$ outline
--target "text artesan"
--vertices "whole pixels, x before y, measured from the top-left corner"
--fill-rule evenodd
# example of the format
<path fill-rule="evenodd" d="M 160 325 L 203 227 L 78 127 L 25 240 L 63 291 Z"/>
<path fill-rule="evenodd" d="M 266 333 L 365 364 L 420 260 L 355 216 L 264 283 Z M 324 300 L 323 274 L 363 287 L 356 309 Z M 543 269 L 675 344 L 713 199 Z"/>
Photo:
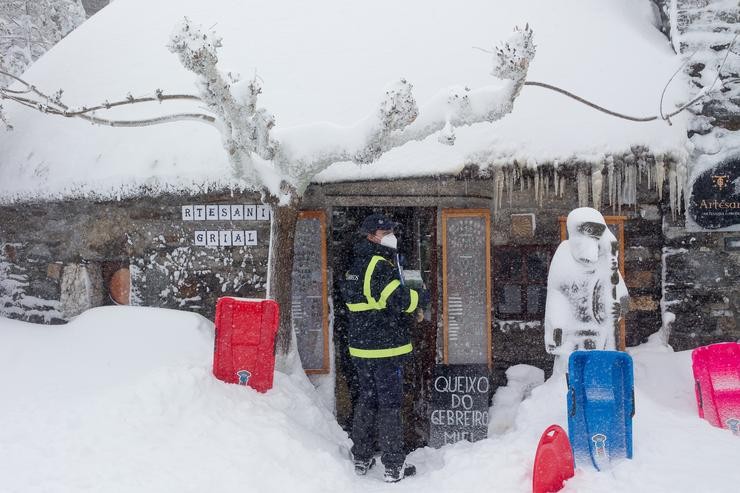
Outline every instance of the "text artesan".
<path fill-rule="evenodd" d="M 723 200 L 719 201 L 715 199 L 716 200 L 701 200 L 700 208 L 705 209 L 740 209 L 740 202 L 730 202 Z"/>

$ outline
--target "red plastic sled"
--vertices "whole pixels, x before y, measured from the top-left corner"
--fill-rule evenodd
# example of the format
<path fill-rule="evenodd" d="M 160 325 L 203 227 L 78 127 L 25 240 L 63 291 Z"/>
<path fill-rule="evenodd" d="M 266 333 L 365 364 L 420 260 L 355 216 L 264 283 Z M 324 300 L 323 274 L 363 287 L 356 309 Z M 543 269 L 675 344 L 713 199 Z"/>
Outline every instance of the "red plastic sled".
<path fill-rule="evenodd" d="M 566 480 L 574 476 L 574 461 L 571 446 L 566 432 L 559 425 L 552 425 L 545 430 L 540 439 L 535 456 L 533 471 L 533 493 L 550 493 L 560 491 L 563 487 Z"/>
<path fill-rule="evenodd" d="M 213 366 L 213 372 L 216 378 L 226 382 L 249 386 L 263 393 L 272 388 L 274 371 L 274 341 L 278 326 L 279 312 L 278 304 L 272 300 L 256 300 L 227 297 L 222 297 L 217 300 L 215 327 L 216 333 Z"/>
<path fill-rule="evenodd" d="M 692 351 L 692 367 L 695 379 L 695 389 L 699 415 L 715 426 L 730 429 L 735 435 L 740 435 L 740 344 L 732 342 L 709 345 L 697 348 Z"/>

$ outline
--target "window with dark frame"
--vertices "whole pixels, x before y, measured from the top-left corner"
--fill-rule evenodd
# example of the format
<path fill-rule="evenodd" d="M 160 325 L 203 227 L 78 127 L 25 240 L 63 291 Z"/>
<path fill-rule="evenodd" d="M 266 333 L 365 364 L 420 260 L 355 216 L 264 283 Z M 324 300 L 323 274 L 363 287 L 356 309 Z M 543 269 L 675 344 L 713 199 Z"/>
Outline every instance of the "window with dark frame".
<path fill-rule="evenodd" d="M 552 246 L 507 246 L 494 248 L 494 275 L 493 284 L 495 304 L 495 315 L 497 319 L 508 320 L 540 320 L 544 319 L 548 269 L 552 254 Z"/>

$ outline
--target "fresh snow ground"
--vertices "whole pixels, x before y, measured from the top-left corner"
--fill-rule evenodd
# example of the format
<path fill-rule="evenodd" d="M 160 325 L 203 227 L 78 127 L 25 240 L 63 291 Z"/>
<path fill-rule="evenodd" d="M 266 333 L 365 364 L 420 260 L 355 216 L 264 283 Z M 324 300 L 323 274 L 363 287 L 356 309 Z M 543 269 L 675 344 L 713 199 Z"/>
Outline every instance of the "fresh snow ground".
<path fill-rule="evenodd" d="M 418 475 L 391 486 L 382 482 L 382 467 L 375 467 L 367 477 L 357 478 L 346 455 L 350 442 L 305 376 L 276 373 L 274 388 L 266 394 L 220 382 L 211 375 L 213 325 L 196 314 L 153 308 L 109 307 L 89 310 L 65 326 L 42 326 L 0 318 L 0 490 L 4 493 L 128 492 L 132 493 L 355 492 L 403 491 L 412 492 L 531 492 L 531 471 L 535 446 L 543 430 L 553 422 L 567 428 L 564 376 L 555 376 L 534 390 L 519 407 L 512 429 L 474 444 L 463 442 L 437 450 L 427 448 L 415 451 L 408 459 L 418 466 Z M 695 408 L 689 352 L 676 353 L 654 342 L 634 349 L 637 411 L 634 422 L 634 459 L 617 464 L 610 473 L 578 470 L 563 492 L 736 492 L 740 483 L 738 438 L 699 419 Z"/>

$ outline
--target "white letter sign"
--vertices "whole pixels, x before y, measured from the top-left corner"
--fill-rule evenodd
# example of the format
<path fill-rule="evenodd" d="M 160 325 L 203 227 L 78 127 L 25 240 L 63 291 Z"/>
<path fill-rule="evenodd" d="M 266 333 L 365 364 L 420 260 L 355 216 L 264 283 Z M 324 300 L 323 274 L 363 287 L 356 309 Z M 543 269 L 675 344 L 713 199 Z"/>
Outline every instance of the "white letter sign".
<path fill-rule="evenodd" d="M 232 231 L 219 231 L 219 245 L 222 246 L 231 246 L 232 244 Z"/>
<path fill-rule="evenodd" d="M 257 219 L 260 220 L 269 220 L 270 218 L 270 207 L 265 205 L 257 205 Z"/>
<path fill-rule="evenodd" d="M 244 206 L 242 205 L 231 205 L 231 217 L 233 221 L 242 220 L 244 217 Z"/>

